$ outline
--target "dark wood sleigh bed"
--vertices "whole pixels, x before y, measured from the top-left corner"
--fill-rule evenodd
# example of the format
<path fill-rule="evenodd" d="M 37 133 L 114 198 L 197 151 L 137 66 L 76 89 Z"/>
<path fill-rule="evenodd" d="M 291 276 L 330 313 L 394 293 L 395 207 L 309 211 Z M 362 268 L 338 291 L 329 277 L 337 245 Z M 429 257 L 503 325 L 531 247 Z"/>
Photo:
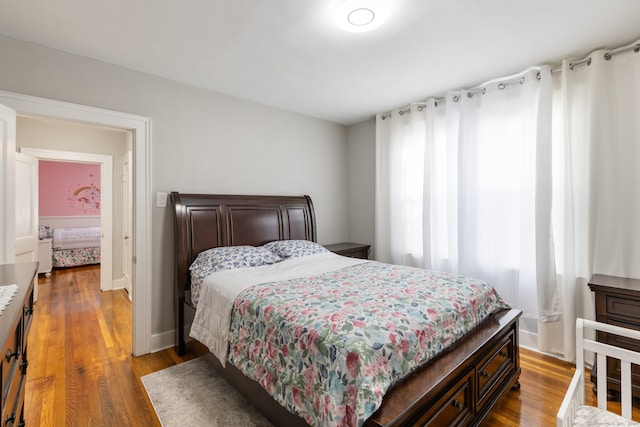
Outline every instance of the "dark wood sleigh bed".
<path fill-rule="evenodd" d="M 515 309 L 507 309 L 494 314 L 455 344 L 388 391 L 379 410 L 365 422 L 365 426 L 408 426 L 479 425 L 504 394 L 519 387 L 520 366 L 518 340 L 518 322 L 521 312 Z M 173 192 L 171 196 L 175 215 L 175 271 L 177 351 L 181 355 L 186 352 L 185 333 L 185 310 L 191 308 L 189 266 L 200 252 L 213 247 L 243 245 L 259 246 L 274 240 L 300 239 L 316 241 L 315 215 L 311 199 L 307 196 L 263 196 L 184 194 Z M 290 413 L 276 402 L 255 382 L 247 378 L 236 368 L 228 363 L 225 368 L 217 364 L 221 374 L 276 426 L 307 426 L 302 419 Z"/>

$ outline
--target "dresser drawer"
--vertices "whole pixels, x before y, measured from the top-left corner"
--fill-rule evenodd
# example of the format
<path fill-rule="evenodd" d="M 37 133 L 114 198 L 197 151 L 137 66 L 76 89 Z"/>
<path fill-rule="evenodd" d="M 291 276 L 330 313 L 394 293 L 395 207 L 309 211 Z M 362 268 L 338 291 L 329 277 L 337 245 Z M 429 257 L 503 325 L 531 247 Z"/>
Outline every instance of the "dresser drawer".
<path fill-rule="evenodd" d="M 598 341 L 606 342 L 616 346 L 638 352 L 640 352 L 640 341 L 624 337 L 619 336 L 614 334 L 599 332 L 598 335 Z M 618 320 L 614 318 L 609 318 L 607 323 L 610 324 L 626 328 L 634 329 L 638 329 L 638 325 L 630 324 L 626 322 Z"/>
<path fill-rule="evenodd" d="M 26 342 L 28 333 L 29 333 L 33 317 L 34 305 L 34 291 L 31 287 L 26 297 L 25 302 L 23 308 L 23 342 Z"/>
<path fill-rule="evenodd" d="M 20 376 L 19 380 L 15 381 L 17 384 L 15 392 L 7 402 L 6 408 L 3 408 L 2 417 L 3 427 L 9 427 L 23 425 L 23 416 L 25 393 L 25 376 Z"/>
<path fill-rule="evenodd" d="M 599 333 L 598 337 L 598 341 L 605 342 L 618 347 L 628 349 L 633 351 L 640 352 L 640 341 L 612 334 L 603 333 Z M 618 360 L 611 358 L 607 358 L 607 375 L 612 384 L 613 389 L 617 391 L 619 388 L 621 373 L 620 363 Z M 640 365 L 631 364 L 632 389 L 637 396 L 640 392 Z M 626 323 L 610 319 L 608 323 L 614 325 L 629 328 L 637 329 L 637 326 L 631 326 Z"/>
<path fill-rule="evenodd" d="M 3 352 L 0 356 L 2 359 L 2 404 L 3 412 L 7 405 L 7 397 L 12 394 L 13 390 L 19 382 L 21 373 L 18 368 L 21 351 L 20 347 L 22 334 L 20 321 L 18 322 L 12 332 L 6 340 Z"/>
<path fill-rule="evenodd" d="M 626 318 L 625 320 L 631 323 L 635 323 L 636 329 L 640 324 L 640 300 L 635 300 L 615 295 L 606 295 L 606 313 L 607 317 Z"/>
<path fill-rule="evenodd" d="M 477 410 L 480 411 L 487 402 L 491 401 L 494 392 L 503 381 L 507 379 L 507 374 L 514 366 L 514 360 L 515 336 L 513 332 L 510 333 L 498 341 L 493 349 L 478 366 L 476 374 L 477 375 L 478 399 L 478 406 Z"/>
<path fill-rule="evenodd" d="M 15 415 L 19 416 L 17 408 L 21 407 L 21 400 L 23 401 L 24 397 L 22 392 L 22 388 L 24 385 L 22 381 L 23 377 L 18 370 L 13 377 L 10 383 L 9 392 L 2 411 L 2 426 L 14 425 L 16 419 L 18 419 Z"/>
<path fill-rule="evenodd" d="M 453 426 L 464 426 L 468 424 L 472 415 L 473 407 L 473 380 L 474 376 L 473 371 L 467 374 L 449 390 L 417 420 L 410 425 L 415 426 L 426 427 Z"/>

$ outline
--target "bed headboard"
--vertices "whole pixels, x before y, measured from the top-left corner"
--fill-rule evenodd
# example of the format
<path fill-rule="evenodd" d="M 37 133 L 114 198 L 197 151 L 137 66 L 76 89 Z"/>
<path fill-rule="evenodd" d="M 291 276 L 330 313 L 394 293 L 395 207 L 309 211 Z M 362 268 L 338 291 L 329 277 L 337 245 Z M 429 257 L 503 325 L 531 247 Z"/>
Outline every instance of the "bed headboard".
<path fill-rule="evenodd" d="M 302 239 L 316 241 L 316 231 L 315 216 L 312 202 L 309 196 L 260 196 L 238 195 L 184 194 L 176 192 L 171 192 L 171 200 L 175 210 L 175 279 L 179 294 L 190 288 L 189 266 L 201 251 L 215 247 L 224 246 L 247 245 L 258 246 L 273 240 Z"/>

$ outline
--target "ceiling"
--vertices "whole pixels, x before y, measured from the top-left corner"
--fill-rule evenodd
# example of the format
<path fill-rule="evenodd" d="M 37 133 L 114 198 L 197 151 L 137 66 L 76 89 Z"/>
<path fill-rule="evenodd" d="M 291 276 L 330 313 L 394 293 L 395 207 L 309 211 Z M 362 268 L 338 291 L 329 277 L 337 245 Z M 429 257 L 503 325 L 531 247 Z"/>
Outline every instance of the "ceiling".
<path fill-rule="evenodd" d="M 540 0 L 536 2 L 509 0 L 389 0 L 390 15 L 383 27 L 368 33 L 346 33 L 336 28 L 331 13 L 340 0 L 118 0 L 98 1 L 76 0 L 0 0 L 0 34 L 241 98 L 341 124 L 352 124 L 389 110 L 432 96 L 440 96 L 448 90 L 473 86 L 488 80 L 516 73 L 534 65 L 559 63 L 565 57 L 581 57 L 598 48 L 611 48 L 633 42 L 640 38 L 640 0 Z"/>

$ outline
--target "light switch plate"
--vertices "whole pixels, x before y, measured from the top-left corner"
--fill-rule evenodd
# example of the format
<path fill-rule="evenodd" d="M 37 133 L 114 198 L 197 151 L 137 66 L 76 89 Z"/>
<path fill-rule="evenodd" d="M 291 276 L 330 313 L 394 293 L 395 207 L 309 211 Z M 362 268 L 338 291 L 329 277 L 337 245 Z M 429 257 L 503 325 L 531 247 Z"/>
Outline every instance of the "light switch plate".
<path fill-rule="evenodd" d="M 163 208 L 167 206 L 167 201 L 168 193 L 166 192 L 157 192 L 156 203 L 156 207 L 161 208 Z"/>

